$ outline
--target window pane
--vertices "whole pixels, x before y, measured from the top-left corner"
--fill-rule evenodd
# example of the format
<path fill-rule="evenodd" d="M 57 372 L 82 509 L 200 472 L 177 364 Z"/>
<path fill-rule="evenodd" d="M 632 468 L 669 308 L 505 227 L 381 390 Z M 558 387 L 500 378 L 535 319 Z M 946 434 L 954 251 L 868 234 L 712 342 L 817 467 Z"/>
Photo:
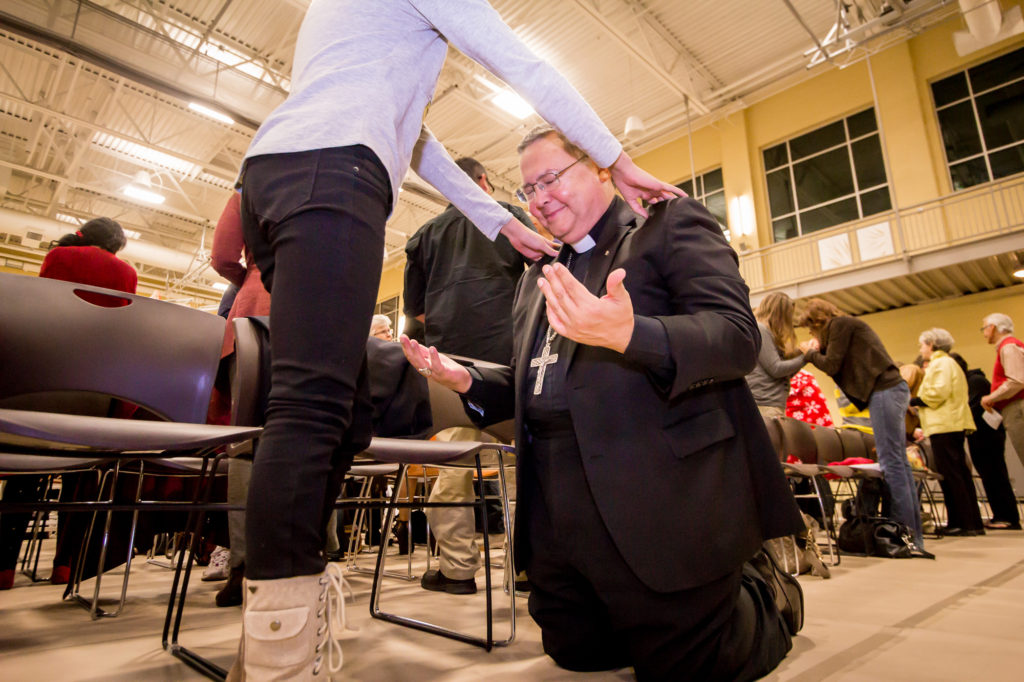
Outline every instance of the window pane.
<path fill-rule="evenodd" d="M 846 137 L 842 120 L 798 137 L 789 142 L 793 160 L 801 158 L 844 142 Z"/>
<path fill-rule="evenodd" d="M 850 138 L 855 138 L 877 130 L 877 125 L 873 108 L 851 116 L 847 120 Z"/>
<path fill-rule="evenodd" d="M 795 217 L 788 217 L 773 221 L 772 225 L 773 229 L 774 241 L 779 242 L 799 236 L 797 229 Z"/>
<path fill-rule="evenodd" d="M 878 135 L 874 135 L 851 144 L 857 178 L 858 188 L 863 190 L 886 182 L 886 174 Z"/>
<path fill-rule="evenodd" d="M 859 215 L 856 200 L 852 197 L 832 204 L 800 213 L 800 221 L 802 230 L 805 235 L 815 231 L 826 229 L 842 223 L 858 219 Z"/>
<path fill-rule="evenodd" d="M 965 73 L 961 72 L 932 84 L 932 90 L 936 106 L 940 107 L 950 103 L 967 97 L 969 93 Z"/>
<path fill-rule="evenodd" d="M 799 163 L 794 164 L 793 169 L 798 206 L 802 208 L 826 202 L 853 193 L 854 188 L 848 150 L 845 146 Z"/>
<path fill-rule="evenodd" d="M 704 193 L 709 194 L 724 188 L 721 168 L 704 174 L 702 178 L 703 182 Z"/>
<path fill-rule="evenodd" d="M 688 196 L 692 197 L 694 196 L 693 191 L 692 180 L 688 180 L 683 182 L 676 185 L 676 187 L 683 190 Z"/>
<path fill-rule="evenodd" d="M 891 202 L 888 187 L 884 187 L 861 194 L 861 201 L 862 215 L 865 217 L 875 214 L 887 211 L 891 209 Z"/>
<path fill-rule="evenodd" d="M 971 102 L 967 101 L 938 112 L 939 122 L 948 161 L 953 161 L 980 153 L 982 150 Z"/>
<path fill-rule="evenodd" d="M 792 185 L 788 167 L 783 169 L 767 174 L 767 181 L 769 197 L 770 211 L 772 216 L 783 215 L 795 211 L 793 202 Z"/>
<path fill-rule="evenodd" d="M 951 178 L 954 191 L 968 188 L 989 181 L 988 171 L 984 159 L 980 157 L 950 167 Z"/>
<path fill-rule="evenodd" d="M 712 193 L 706 196 L 704 201 L 707 209 L 716 219 L 721 226 L 728 226 L 726 203 L 724 191 Z"/>
<path fill-rule="evenodd" d="M 994 178 L 1000 178 L 1015 174 L 1024 171 L 1024 145 L 1020 145 L 1013 147 L 990 154 L 990 162 Z"/>
<path fill-rule="evenodd" d="M 968 72 L 973 90 L 976 95 L 983 91 L 1013 80 L 1024 77 L 1024 47 L 1015 51 L 972 68 Z"/>
<path fill-rule="evenodd" d="M 977 98 L 976 104 L 987 149 L 993 149 L 1024 140 L 1024 80 L 998 89 Z"/>
<path fill-rule="evenodd" d="M 773 147 L 765 150 L 764 153 L 765 170 L 770 170 L 788 162 L 788 157 L 785 143 Z"/>

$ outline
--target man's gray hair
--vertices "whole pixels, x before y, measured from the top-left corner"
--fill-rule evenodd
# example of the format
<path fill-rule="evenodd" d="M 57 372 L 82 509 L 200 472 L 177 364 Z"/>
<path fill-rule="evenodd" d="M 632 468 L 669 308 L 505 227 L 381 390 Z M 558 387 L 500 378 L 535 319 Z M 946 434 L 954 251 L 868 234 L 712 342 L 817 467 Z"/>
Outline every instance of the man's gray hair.
<path fill-rule="evenodd" d="M 919 338 L 919 343 L 928 344 L 934 349 L 944 351 L 948 353 L 952 349 L 954 342 L 952 335 L 946 330 L 941 328 L 933 328 L 923 332 Z"/>
<path fill-rule="evenodd" d="M 993 313 L 986 316 L 983 321 L 983 326 L 994 325 L 997 331 L 1004 334 L 1012 334 L 1014 330 L 1013 321 L 1009 316 L 1001 313 Z"/>

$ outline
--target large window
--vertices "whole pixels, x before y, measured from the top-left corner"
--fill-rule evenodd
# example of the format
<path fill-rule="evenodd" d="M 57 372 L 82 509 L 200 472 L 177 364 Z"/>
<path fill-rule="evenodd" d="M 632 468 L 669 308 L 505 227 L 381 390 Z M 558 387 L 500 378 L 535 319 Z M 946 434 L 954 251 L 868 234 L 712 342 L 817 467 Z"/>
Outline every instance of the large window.
<path fill-rule="evenodd" d="M 763 154 L 774 241 L 778 242 L 832 227 L 839 224 L 889 210 L 891 202 L 876 119 L 873 107 L 764 150 Z"/>
<path fill-rule="evenodd" d="M 398 324 L 399 318 L 399 297 L 397 296 L 379 302 L 375 305 L 374 314 L 383 314 L 389 318 L 396 337 L 401 331 Z"/>
<path fill-rule="evenodd" d="M 702 203 L 718 222 L 726 239 L 731 241 L 731 235 L 728 227 L 727 212 L 723 181 L 722 170 L 718 168 L 697 176 L 693 179 L 680 183 L 676 186 L 686 192 L 689 196 Z M 697 183 L 694 188 L 694 179 Z"/>
<path fill-rule="evenodd" d="M 931 85 L 953 190 L 959 190 L 1024 171 L 1024 47 L 1003 56 L 935 82 Z"/>

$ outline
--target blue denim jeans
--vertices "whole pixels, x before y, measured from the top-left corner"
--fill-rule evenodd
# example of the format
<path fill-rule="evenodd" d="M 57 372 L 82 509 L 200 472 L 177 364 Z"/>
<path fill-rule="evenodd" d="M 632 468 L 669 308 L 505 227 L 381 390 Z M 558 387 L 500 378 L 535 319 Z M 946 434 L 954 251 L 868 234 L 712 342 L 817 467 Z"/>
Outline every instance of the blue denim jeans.
<path fill-rule="evenodd" d="M 905 418 L 910 398 L 908 386 L 904 381 L 893 387 L 873 392 L 869 400 L 869 411 L 880 466 L 891 492 L 892 504 L 892 518 L 908 526 L 914 532 L 914 540 L 919 548 L 924 548 L 920 510 L 916 486 L 906 454 Z"/>

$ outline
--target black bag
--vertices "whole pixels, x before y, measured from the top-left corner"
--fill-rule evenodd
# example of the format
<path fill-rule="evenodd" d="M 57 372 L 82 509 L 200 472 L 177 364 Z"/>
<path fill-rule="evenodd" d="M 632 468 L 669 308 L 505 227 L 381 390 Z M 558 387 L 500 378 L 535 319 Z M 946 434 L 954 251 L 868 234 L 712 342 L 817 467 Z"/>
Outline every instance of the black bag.
<path fill-rule="evenodd" d="M 858 515 L 849 519 L 840 526 L 837 544 L 842 551 L 886 558 L 909 558 L 913 557 L 912 546 L 912 532 L 905 525 L 884 517 L 873 517 Z"/>

